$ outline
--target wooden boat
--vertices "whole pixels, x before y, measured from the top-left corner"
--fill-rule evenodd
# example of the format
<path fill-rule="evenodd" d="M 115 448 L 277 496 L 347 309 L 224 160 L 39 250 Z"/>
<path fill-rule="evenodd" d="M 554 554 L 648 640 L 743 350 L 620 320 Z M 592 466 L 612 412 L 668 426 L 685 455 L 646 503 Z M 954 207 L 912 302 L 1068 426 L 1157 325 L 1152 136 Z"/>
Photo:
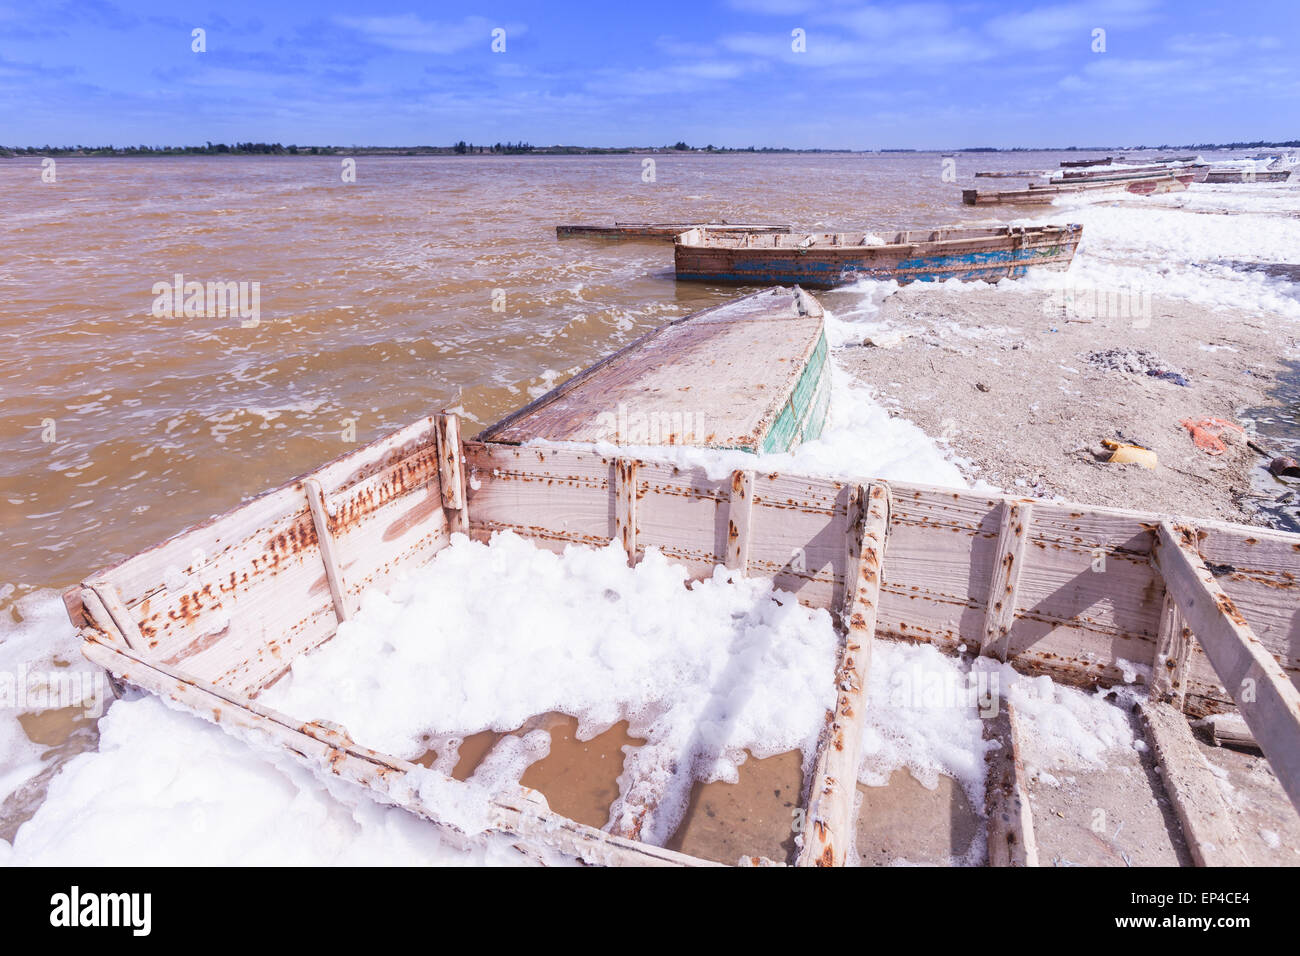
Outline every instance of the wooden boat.
<path fill-rule="evenodd" d="M 798 288 L 765 290 L 676 320 L 654 330 L 481 433 L 480 439 L 519 444 L 533 439 L 626 445 L 690 445 L 760 452 L 786 451 L 820 435 L 829 409 L 830 385 L 823 309 L 815 298 Z"/>
<path fill-rule="evenodd" d="M 677 279 L 746 284 L 797 284 L 809 287 L 831 287 L 864 279 L 892 279 L 901 283 L 950 279 L 991 281 L 1022 276 L 1030 266 L 1067 269 L 1081 237 L 1082 226 L 1071 224 L 1066 226 L 958 228 L 904 231 L 882 237 L 885 244 L 870 245 L 871 238 L 861 233 L 794 234 L 787 236 L 749 236 L 722 230 L 691 230 L 679 236 L 675 243 L 675 265 Z"/>
<path fill-rule="evenodd" d="M 1295 170 L 1261 170 L 1228 169 L 1224 170 L 1210 170 L 1205 181 L 1213 184 L 1289 182 L 1293 176 L 1300 179 Z"/>
<path fill-rule="evenodd" d="M 1122 190 L 1138 195 L 1152 195 L 1185 190 L 1197 173 L 1189 172 L 1127 179 L 1063 183 L 1031 184 L 1027 190 L 985 192 L 972 189 L 963 191 L 963 202 L 968 205 L 1005 204 L 1049 204 L 1055 196 L 1095 191 Z"/>
<path fill-rule="evenodd" d="M 1205 182 L 1210 170 L 1209 164 L 1173 165 L 1156 165 L 1125 167 L 1115 167 L 1093 170 L 1067 170 L 1062 172 L 1060 178 L 1052 182 L 1099 181 L 1139 178 L 1147 178 L 1154 175 L 1178 174 L 1189 171 L 1193 173 L 1192 182 Z"/>
<path fill-rule="evenodd" d="M 872 645 L 888 641 L 929 643 L 950 654 L 968 648 L 1008 662 L 1019 671 L 1089 688 L 1131 681 L 1132 662 L 1151 662 L 1146 728 L 1167 791 L 1197 863 L 1236 862 L 1242 853 L 1216 783 L 1194 746 L 1186 717 L 1237 708 L 1291 800 L 1300 806 L 1300 594 L 1300 535 L 1209 521 L 1190 523 L 1152 514 L 847 477 L 832 480 L 756 469 L 710 478 L 706 471 L 564 447 L 462 442 L 454 415 L 421 420 L 91 577 L 64 596 L 87 657 L 122 682 L 162 696 L 238 735 L 255 737 L 321 773 L 368 787 L 374 797 L 442 825 L 452 839 L 466 801 L 477 800 L 468 784 L 371 748 L 313 714 L 280 713 L 257 699 L 299 658 L 332 639 L 369 588 L 385 589 L 408 569 L 428 563 L 458 531 L 480 540 L 507 529 L 547 549 L 620 543 L 632 563 L 653 547 L 701 578 L 723 563 L 736 575 L 767 577 L 806 607 L 830 610 L 842 634 L 835 700 L 806 778 L 793 781 L 807 824 L 792 861 L 801 865 L 843 865 L 853 838 L 855 787 Z M 693 865 L 711 860 L 644 842 L 635 827 L 613 834 L 551 810 L 543 793 L 514 785 L 481 802 L 485 826 L 511 834 L 520 849 L 553 848 L 597 864 Z M 989 863 L 1033 865 L 1038 853 L 1018 748 L 1015 712 L 1005 707 L 985 726 L 999 741 L 989 761 Z M 785 859 L 781 845 L 749 845 L 744 862 Z M 752 832 L 747 821 L 728 820 L 741 838 Z M 733 843 L 712 859 L 736 863 Z"/>
<path fill-rule="evenodd" d="M 732 224 L 721 221 L 713 224 L 694 222 L 662 223 L 647 223 L 617 222 L 612 225 L 560 225 L 556 227 L 557 238 L 647 239 L 670 239 L 681 233 L 694 228 L 721 228 L 748 234 L 788 234 L 794 230 L 791 224 Z"/>
<path fill-rule="evenodd" d="M 1109 156 L 1100 158 L 1080 160 L 1060 161 L 1060 168 L 1074 168 L 1103 165 L 1109 164 L 1118 160 L 1122 160 L 1124 157 L 1114 157 Z"/>
<path fill-rule="evenodd" d="M 1022 170 L 1018 171 L 981 171 L 974 174 L 976 178 L 1045 178 L 1050 176 L 1051 172 L 1047 170 Z"/>

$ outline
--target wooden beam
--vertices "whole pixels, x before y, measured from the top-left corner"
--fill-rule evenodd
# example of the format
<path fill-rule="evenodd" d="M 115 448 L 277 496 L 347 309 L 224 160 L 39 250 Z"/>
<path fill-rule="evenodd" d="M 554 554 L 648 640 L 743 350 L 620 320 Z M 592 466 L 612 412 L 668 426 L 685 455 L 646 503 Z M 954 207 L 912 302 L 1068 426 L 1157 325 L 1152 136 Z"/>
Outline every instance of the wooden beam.
<path fill-rule="evenodd" d="M 143 652 L 147 650 L 147 643 L 134 617 L 122 599 L 117 588 L 106 581 L 96 580 L 88 582 L 82 593 L 83 605 L 98 627 L 105 632 L 118 635 L 128 647 Z"/>
<path fill-rule="evenodd" d="M 1159 523 L 1153 550 L 1154 561 L 1178 607 L 1217 674 L 1240 711 L 1293 804 L 1300 810 L 1300 694 L 1277 662 L 1261 643 L 1199 554 L 1197 532 L 1191 527 L 1174 527 L 1168 520 Z"/>
<path fill-rule="evenodd" d="M 1032 518 L 1032 504 L 1024 500 L 1004 500 L 1001 510 L 997 557 L 991 576 L 983 634 L 980 646 L 980 654 L 1005 660 L 1008 652 L 1008 635 L 1015 618 L 1017 599 L 1017 590 Z"/>
<path fill-rule="evenodd" d="M 1207 729 L 1215 746 L 1227 745 L 1231 747 L 1244 748 L 1259 752 L 1261 748 L 1243 719 L 1234 714 L 1215 714 L 1201 720 L 1196 725 Z"/>
<path fill-rule="evenodd" d="M 1155 653 L 1152 666 L 1152 680 L 1149 696 L 1152 701 L 1169 703 L 1180 712 L 1184 709 L 1186 698 L 1186 672 L 1192 641 L 1191 632 L 1172 596 L 1166 591 L 1163 600 Z"/>
<path fill-rule="evenodd" d="M 392 756 L 357 745 L 338 731 L 319 724 L 305 724 L 241 696 L 155 661 L 144 661 L 136 652 L 90 639 L 82 645 L 85 656 L 122 680 L 178 703 L 243 738 L 251 732 L 277 745 L 323 777 L 337 777 L 370 789 L 379 802 L 393 804 L 442 826 L 444 835 L 470 845 L 475 832 L 459 821 L 464 818 L 469 825 L 518 835 L 524 844 L 537 852 L 560 851 L 597 865 L 714 866 L 718 864 L 659 847 L 627 840 L 566 818 L 549 809 L 543 796 L 522 786 L 488 798 L 468 784 Z M 448 801 L 455 814 L 447 820 L 441 801 Z"/>
<path fill-rule="evenodd" d="M 1024 768 L 1019 742 L 1018 720 L 1011 702 L 1003 696 L 997 714 L 983 721 L 984 737 L 999 745 L 986 753 L 986 807 L 988 822 L 988 864 L 997 867 L 1038 867 L 1038 855 Z"/>
<path fill-rule="evenodd" d="M 747 573 L 748 566 L 751 522 L 753 507 L 753 487 L 754 475 L 752 471 L 739 471 L 732 472 L 728 516 L 728 531 L 725 561 L 726 567 L 740 571 L 742 575 Z"/>
<path fill-rule="evenodd" d="M 872 644 L 880 598 L 884 556 L 890 518 L 891 502 L 889 486 L 880 481 L 870 486 L 854 486 L 850 491 L 843 605 L 841 615 L 844 642 L 836 675 L 836 703 L 821 737 L 809 787 L 802 847 L 796 863 L 800 866 L 843 866 L 854 839 L 858 773 L 862 729 L 866 711 L 866 692 Z"/>
<path fill-rule="evenodd" d="M 1160 767 L 1165 791 L 1173 804 L 1194 862 L 1199 866 L 1250 866 L 1251 862 L 1241 842 L 1232 813 L 1213 774 L 1196 744 L 1186 718 L 1168 704 L 1148 700 L 1138 704 L 1146 734 Z"/>
<path fill-rule="evenodd" d="M 435 428 L 439 457 L 439 471 L 443 506 L 449 533 L 463 532 L 469 534 L 469 519 L 466 501 L 464 460 L 458 416 L 442 412 L 436 418 Z"/>
<path fill-rule="evenodd" d="M 352 616 L 346 602 L 346 590 L 338 557 L 336 544 L 329 526 L 329 517 L 321 484 L 314 477 L 303 480 L 303 486 L 311 514 L 337 618 L 340 623 Z"/>
<path fill-rule="evenodd" d="M 635 565 L 637 558 L 637 520 L 636 516 L 637 496 L 637 479 L 638 463 L 633 459 L 616 458 L 614 464 L 615 536 L 621 543 L 628 557 L 628 565 Z"/>

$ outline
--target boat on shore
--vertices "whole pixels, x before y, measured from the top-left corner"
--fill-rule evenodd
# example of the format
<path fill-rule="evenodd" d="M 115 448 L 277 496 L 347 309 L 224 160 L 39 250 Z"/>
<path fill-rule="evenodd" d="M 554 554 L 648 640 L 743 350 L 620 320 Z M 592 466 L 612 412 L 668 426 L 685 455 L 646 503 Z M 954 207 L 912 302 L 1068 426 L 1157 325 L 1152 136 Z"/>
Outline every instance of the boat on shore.
<path fill-rule="evenodd" d="M 612 225 L 585 225 L 581 224 L 561 225 L 556 226 L 557 238 L 643 239 L 671 239 L 681 233 L 694 228 L 716 228 L 751 234 L 788 234 L 794 230 L 791 224 L 766 224 L 728 223 L 724 220 L 716 223 L 685 222 L 659 223 L 616 222 Z"/>
<path fill-rule="evenodd" d="M 1237 169 L 1214 169 L 1209 171 L 1205 181 L 1214 184 L 1239 184 L 1289 182 L 1295 179 L 1300 180 L 1300 172 L 1296 169 Z"/>
<path fill-rule="evenodd" d="M 974 174 L 976 178 L 1046 178 L 1052 175 L 1052 171 L 1046 170 L 1021 170 L 1017 171 L 979 171 Z"/>
<path fill-rule="evenodd" d="M 1002 191 L 979 191 L 974 189 L 962 190 L 963 203 L 969 205 L 1014 204 L 1049 204 L 1055 196 L 1097 191 L 1123 190 L 1136 195 L 1151 195 L 1185 190 L 1197 174 L 1192 171 L 1132 178 L 1063 183 L 1059 182 L 1032 184 L 1026 190 Z"/>
<path fill-rule="evenodd" d="M 1060 177 L 1051 182 L 1104 181 L 1138 178 L 1147 178 L 1154 175 L 1178 175 L 1190 171 L 1193 175 L 1191 182 L 1205 182 L 1210 172 L 1210 164 L 1171 165 L 1159 164 L 1143 166 L 1118 166 L 1101 169 L 1075 170 L 1063 170 Z"/>
<path fill-rule="evenodd" d="M 1106 165 L 1123 159 L 1123 156 L 1117 157 L 1108 156 L 1099 158 L 1079 160 L 1060 161 L 1060 168 L 1076 168 L 1092 166 Z"/>
<path fill-rule="evenodd" d="M 685 280 L 758 285 L 773 284 L 828 288 L 864 279 L 896 280 L 901 283 L 952 279 L 993 281 L 1022 276 L 1029 267 L 1067 269 L 1083 232 L 1079 224 L 1059 226 L 1017 227 L 947 227 L 929 230 L 909 230 L 881 236 L 860 232 L 777 235 L 746 235 L 724 230 L 694 229 L 678 236 L 674 246 L 676 278 Z"/>
<path fill-rule="evenodd" d="M 680 318 L 650 332 L 485 430 L 480 440 L 519 444 L 532 440 L 633 445 L 681 445 L 742 450 L 757 453 L 788 451 L 822 434 L 830 402 L 830 369 L 822 305 L 812 296 L 797 287 L 762 291 Z"/>
<path fill-rule="evenodd" d="M 825 478 L 758 468 L 726 474 L 567 446 L 462 441 L 455 415 L 429 416 L 86 579 L 63 598 L 87 659 L 109 671 L 115 686 L 129 685 L 162 697 L 241 738 L 251 738 L 327 778 L 347 781 L 469 843 L 485 831 L 506 833 L 519 850 L 541 860 L 554 851 L 601 865 L 794 864 L 804 866 L 845 865 L 859 825 L 855 786 L 865 730 L 872 649 L 888 642 L 927 643 L 950 655 L 978 655 L 1010 664 L 1016 671 L 1086 688 L 1147 683 L 1141 709 L 1161 788 L 1197 864 L 1248 863 L 1248 853 L 1192 736 L 1187 718 L 1237 709 L 1291 801 L 1300 806 L 1300 695 L 1290 675 L 1300 674 L 1300 535 L 1217 522 L 848 476 Z M 741 815 L 724 820 L 730 841 L 692 852 L 650 843 L 640 823 L 655 812 L 655 783 L 692 773 L 691 762 L 635 760 L 636 744 L 625 747 L 616 787 L 623 811 L 602 828 L 553 810 L 545 791 L 506 781 L 490 789 L 368 746 L 317 714 L 279 711 L 258 698 L 300 660 L 331 640 L 350 640 L 340 626 L 359 614 L 364 592 L 386 591 L 464 534 L 480 542 L 505 530 L 548 550 L 617 546 L 634 565 L 654 548 L 694 580 L 713 578 L 720 564 L 734 577 L 762 577 L 806 608 L 827 610 L 839 634 L 839 661 L 815 755 L 789 765 L 789 805 L 808 821 L 792 841 L 788 814 L 771 837 Z M 1000 694 L 984 734 L 997 742 L 987 759 L 988 863 L 1035 866 L 1039 860 L 1013 705 Z M 609 798 L 610 762 L 592 756 L 565 772 L 567 784 Z M 910 809 L 916 826 L 946 826 L 948 819 Z"/>

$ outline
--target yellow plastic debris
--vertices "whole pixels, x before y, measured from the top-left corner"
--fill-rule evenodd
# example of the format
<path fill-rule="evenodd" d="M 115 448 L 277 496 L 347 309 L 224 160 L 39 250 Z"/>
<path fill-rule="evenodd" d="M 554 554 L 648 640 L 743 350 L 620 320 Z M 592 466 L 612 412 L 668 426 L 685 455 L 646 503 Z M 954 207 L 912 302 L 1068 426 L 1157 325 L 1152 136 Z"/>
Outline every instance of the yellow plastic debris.
<path fill-rule="evenodd" d="M 1109 439 L 1104 439 L 1102 443 L 1105 447 L 1111 449 L 1112 453 L 1107 462 L 1112 463 L 1132 463 L 1151 470 L 1157 469 L 1158 459 L 1155 452 L 1137 445 L 1122 443 Z"/>

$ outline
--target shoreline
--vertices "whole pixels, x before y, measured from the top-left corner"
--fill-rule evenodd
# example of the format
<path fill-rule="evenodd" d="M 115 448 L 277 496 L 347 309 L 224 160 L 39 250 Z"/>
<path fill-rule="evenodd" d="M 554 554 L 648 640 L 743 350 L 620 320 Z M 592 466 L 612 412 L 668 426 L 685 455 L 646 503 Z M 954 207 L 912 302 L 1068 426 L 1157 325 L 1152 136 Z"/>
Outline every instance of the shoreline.
<path fill-rule="evenodd" d="M 1276 520 L 1257 505 L 1261 480 L 1280 484 L 1267 473 L 1268 460 L 1245 444 L 1253 429 L 1240 415 L 1246 408 L 1272 407 L 1285 353 L 1300 344 L 1300 326 L 1279 315 L 1234 309 L 1215 309 L 1181 300 L 1153 297 L 1149 324 L 1096 310 L 1085 316 L 1059 307 L 1052 292 L 1001 284 L 994 288 L 905 287 L 885 298 L 862 338 L 879 344 L 848 343 L 836 355 L 842 367 L 867 386 L 891 414 L 907 418 L 949 450 L 966 477 L 1009 493 L 1274 527 Z M 1088 354 L 1113 352 L 1153 356 L 1184 375 L 1187 384 L 1088 362 Z M 1182 420 L 1221 418 L 1243 425 L 1245 434 L 1224 430 L 1225 451 L 1215 457 L 1196 447 Z M 1157 468 L 1109 463 L 1103 438 L 1140 445 L 1157 453 Z"/>

